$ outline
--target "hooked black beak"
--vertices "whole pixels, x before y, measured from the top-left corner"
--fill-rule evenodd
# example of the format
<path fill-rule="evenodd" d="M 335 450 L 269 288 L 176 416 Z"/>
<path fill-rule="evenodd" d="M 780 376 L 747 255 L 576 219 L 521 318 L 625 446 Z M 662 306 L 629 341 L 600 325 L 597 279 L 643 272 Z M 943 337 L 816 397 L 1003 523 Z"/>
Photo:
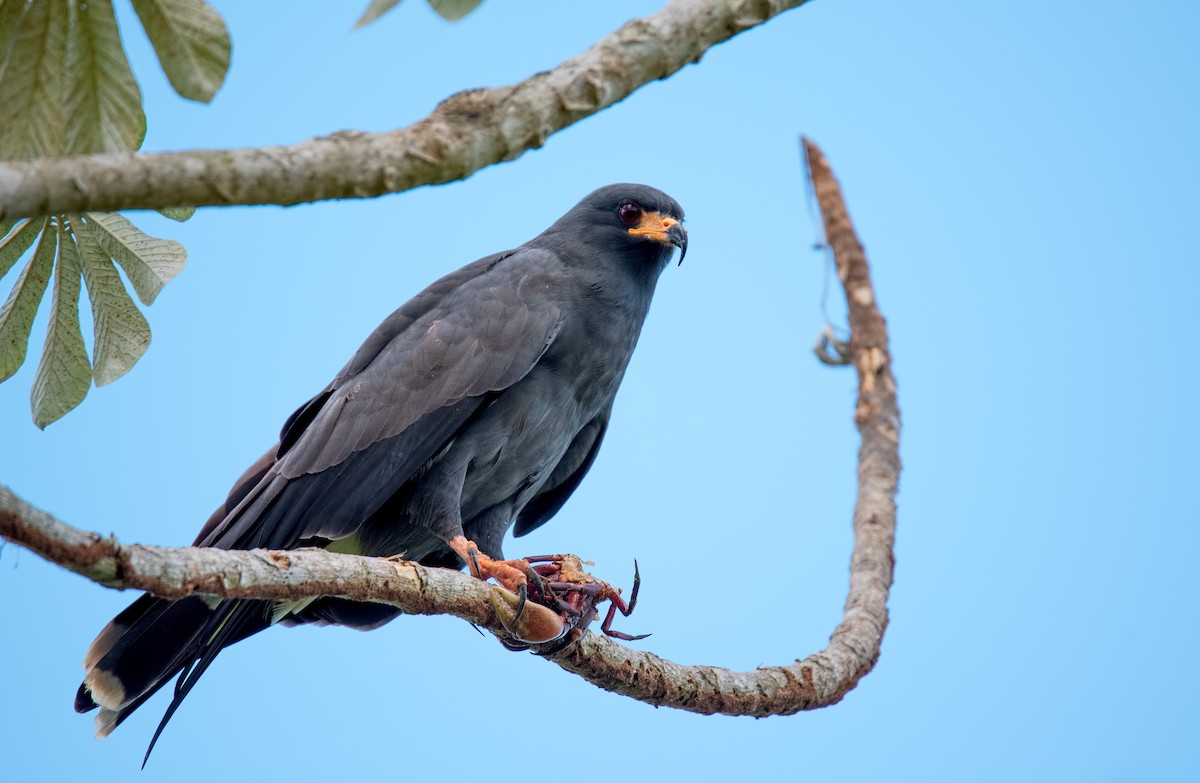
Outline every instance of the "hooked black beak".
<path fill-rule="evenodd" d="M 667 229 L 667 237 L 669 242 L 679 248 L 681 252 L 678 265 L 681 265 L 687 252 L 688 240 L 686 229 L 679 223 L 675 223 Z"/>

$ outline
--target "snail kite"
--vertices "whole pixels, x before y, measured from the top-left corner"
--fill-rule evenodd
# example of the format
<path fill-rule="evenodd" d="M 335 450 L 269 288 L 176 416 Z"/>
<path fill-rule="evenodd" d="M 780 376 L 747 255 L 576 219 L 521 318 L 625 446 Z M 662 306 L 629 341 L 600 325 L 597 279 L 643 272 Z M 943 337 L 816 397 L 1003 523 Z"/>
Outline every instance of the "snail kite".
<path fill-rule="evenodd" d="M 464 567 L 512 588 L 524 585 L 529 563 L 502 560 L 501 542 L 510 525 L 518 537 L 541 526 L 559 510 L 591 466 L 601 445 L 616 393 L 641 330 L 658 279 L 676 247 L 687 252 L 680 204 L 659 190 L 643 185 L 615 184 L 591 193 L 541 234 L 516 249 L 485 257 L 435 282 L 385 319 L 330 384 L 286 419 L 278 443 L 245 472 L 196 538 L 195 545 L 228 549 L 319 547 L 372 556 L 399 556 L 433 566 Z M 400 614 L 393 606 L 327 598 L 291 603 L 194 597 L 172 601 L 145 595 L 134 602 L 102 630 L 85 657 L 86 677 L 75 698 L 77 712 L 98 708 L 97 734 L 104 737 L 161 687 L 178 676 L 172 701 L 150 744 L 221 649 L 274 624 L 332 623 L 370 630 Z"/>

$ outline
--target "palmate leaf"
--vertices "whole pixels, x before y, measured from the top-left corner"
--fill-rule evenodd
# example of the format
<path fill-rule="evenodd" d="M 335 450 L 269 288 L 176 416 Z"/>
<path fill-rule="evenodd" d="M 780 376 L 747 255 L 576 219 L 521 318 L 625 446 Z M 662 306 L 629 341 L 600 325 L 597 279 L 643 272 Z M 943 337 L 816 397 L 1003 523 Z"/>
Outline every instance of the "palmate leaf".
<path fill-rule="evenodd" d="M 150 327 L 127 291 L 111 259 L 101 247 L 81 233 L 76 235 L 82 262 L 83 278 L 86 284 L 93 316 L 94 336 L 92 357 L 94 381 L 97 386 L 108 384 L 128 372 L 147 350 L 151 340 Z"/>
<path fill-rule="evenodd" d="M 174 89 L 182 96 L 200 102 L 209 102 L 221 86 L 229 67 L 231 47 L 228 31 L 221 16 L 204 0 L 133 0 L 133 6 L 154 48 L 160 63 Z"/>
<path fill-rule="evenodd" d="M 185 264 L 186 252 L 179 243 L 148 236 L 118 214 L 93 213 L 0 223 L 0 277 L 4 277 L 34 247 L 0 310 L 0 382 L 12 377 L 26 360 L 33 322 L 53 276 L 49 325 L 30 395 L 34 422 L 43 429 L 83 401 L 92 382 L 103 386 L 126 373 L 148 349 L 151 330 L 113 262 L 121 266 L 141 301 L 149 305 Z M 139 149 L 146 130 L 141 94 L 125 56 L 111 0 L 0 0 L 0 161 Z M 220 86 L 229 66 L 229 38 L 222 18 L 202 0 L 133 0 L 172 85 L 185 97 L 208 101 Z M 94 325 L 93 358 L 89 361 L 80 327 L 79 295 L 86 282 Z M 185 206 L 159 210 L 174 220 L 187 220 L 196 210 Z"/>
<path fill-rule="evenodd" d="M 56 232 L 49 218 L 40 220 L 41 239 L 31 259 L 23 269 L 7 299 L 0 308 L 0 381 L 6 380 L 14 374 L 24 362 L 33 321 L 49 281 L 53 266 L 56 246 Z"/>
<path fill-rule="evenodd" d="M 42 1 L 28 3 L 4 2 L 5 6 L 24 7 L 24 13 L 7 20 L 16 27 L 11 33 L 11 43 L 0 76 L 0 159 L 22 160 L 63 154 L 65 86 L 62 76 L 65 67 L 68 13 L 66 3 Z"/>
<path fill-rule="evenodd" d="M 64 110 L 66 118 L 65 153 L 72 154 L 133 150 L 140 147 L 146 131 L 146 124 L 140 92 L 122 48 L 117 24 L 110 0 L 88 0 L 87 4 L 70 2 L 71 10 L 65 76 L 68 82 Z"/>
<path fill-rule="evenodd" d="M 10 269 L 41 233 L 32 257 L 21 272 L 0 312 L 0 382 L 9 379 L 25 362 L 33 321 L 52 276 L 54 280 L 49 326 L 31 393 L 34 423 L 41 429 L 63 416 L 83 401 L 92 382 L 102 386 L 126 374 L 146 351 L 151 339 L 150 327 L 127 290 L 113 260 L 121 263 L 142 300 L 152 300 L 166 283 L 180 271 L 186 255 L 180 244 L 146 235 L 118 214 L 92 213 L 86 216 L 61 216 L 21 222 L 5 233 L 0 225 L 0 267 Z M 81 332 L 79 311 L 82 283 L 86 283 L 92 312 L 94 337 L 90 363 Z"/>
<path fill-rule="evenodd" d="M 151 305 L 164 285 L 181 271 L 186 261 L 186 251 L 180 243 L 147 235 L 118 213 L 89 212 L 84 215 L 84 220 L 72 223 L 74 230 L 99 246 L 124 269 L 143 304 Z"/>
<path fill-rule="evenodd" d="M 79 316 L 79 300 L 81 285 L 81 264 L 76 247 L 61 220 L 56 227 L 58 256 L 54 278 L 53 295 L 48 328 L 42 356 L 31 388 L 31 404 L 35 426 L 43 429 L 81 403 L 91 386 L 92 374 L 81 331 Z M 43 236 L 52 234 L 49 227 Z"/>

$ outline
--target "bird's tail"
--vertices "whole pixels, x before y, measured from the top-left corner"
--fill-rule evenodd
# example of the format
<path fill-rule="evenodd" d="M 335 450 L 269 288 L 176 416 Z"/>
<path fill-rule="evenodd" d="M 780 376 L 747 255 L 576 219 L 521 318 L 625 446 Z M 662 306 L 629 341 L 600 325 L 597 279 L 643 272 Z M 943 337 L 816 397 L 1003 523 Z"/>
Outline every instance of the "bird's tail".
<path fill-rule="evenodd" d="M 76 693 L 75 710 L 81 713 L 100 707 L 96 720 L 96 737 L 105 737 L 166 683 L 179 674 L 173 698 L 147 750 L 147 757 L 165 726 L 191 688 L 223 648 L 268 626 L 270 614 L 266 603 L 255 601 L 226 601 L 214 604 L 196 596 L 174 601 L 144 595 L 117 615 L 99 634 L 85 657 L 86 677 Z"/>

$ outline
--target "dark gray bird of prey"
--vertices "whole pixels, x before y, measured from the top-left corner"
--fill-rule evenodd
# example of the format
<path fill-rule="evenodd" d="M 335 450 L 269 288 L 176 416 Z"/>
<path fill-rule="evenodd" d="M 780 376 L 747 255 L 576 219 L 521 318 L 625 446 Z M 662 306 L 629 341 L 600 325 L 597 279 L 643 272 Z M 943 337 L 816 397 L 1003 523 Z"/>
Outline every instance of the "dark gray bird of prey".
<path fill-rule="evenodd" d="M 541 234 L 516 249 L 485 257 L 438 280 L 384 320 L 330 384 L 286 419 L 277 444 L 245 472 L 196 538 L 195 545 L 229 549 L 318 547 L 373 556 L 399 556 L 433 566 L 464 567 L 513 588 L 523 585 L 530 566 L 522 561 L 503 561 L 501 542 L 510 525 L 518 536 L 536 529 L 556 514 L 593 464 L 607 428 L 615 396 L 640 333 L 658 279 L 676 247 L 687 252 L 682 207 L 665 193 L 645 185 L 615 184 L 594 191 Z M 379 627 L 400 613 L 393 607 L 327 597 L 302 603 L 190 598 L 172 601 L 145 595 L 105 626 L 85 656 L 86 676 L 74 703 L 79 713 L 98 708 L 97 736 L 105 736 L 176 675 L 175 694 L 150 745 L 220 650 L 274 624 L 333 623 L 364 629 Z"/>

